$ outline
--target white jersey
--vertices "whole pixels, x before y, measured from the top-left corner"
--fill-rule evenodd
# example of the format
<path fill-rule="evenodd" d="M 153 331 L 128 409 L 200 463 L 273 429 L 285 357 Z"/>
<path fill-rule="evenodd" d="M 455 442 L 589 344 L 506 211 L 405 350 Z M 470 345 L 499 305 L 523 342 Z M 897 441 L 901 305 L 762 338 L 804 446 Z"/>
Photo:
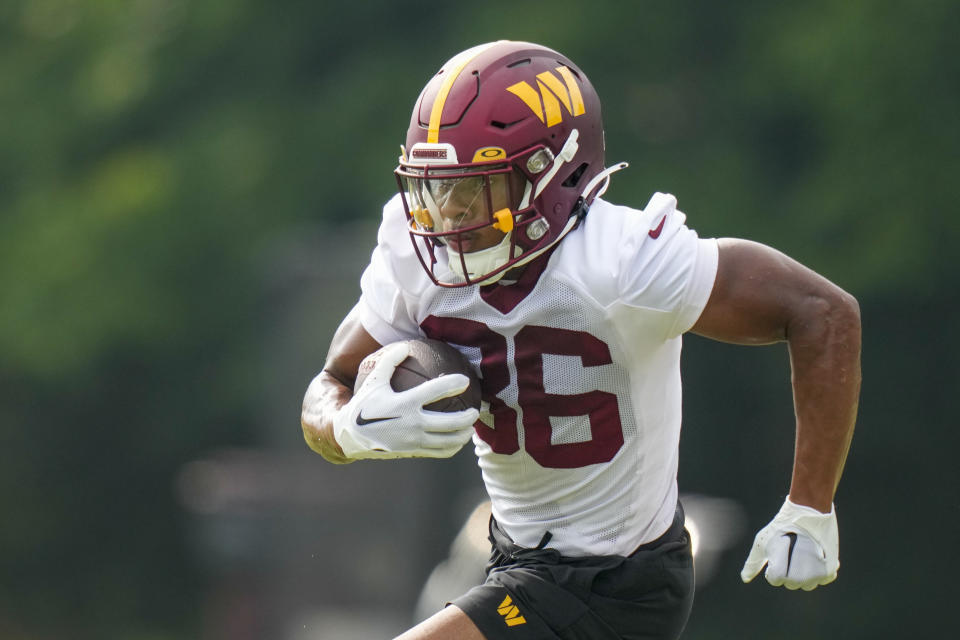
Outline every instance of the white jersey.
<path fill-rule="evenodd" d="M 483 404 L 473 441 L 496 520 L 518 545 L 535 547 L 548 530 L 552 535 L 548 546 L 567 556 L 625 554 L 663 534 L 672 522 L 677 501 L 678 448 L 681 422 L 680 336 L 696 322 L 712 290 L 718 259 L 716 240 L 701 240 L 687 226 L 673 196 L 657 193 L 642 212 L 596 199 L 582 224 L 559 243 L 548 259 L 532 262 L 516 284 L 448 289 L 431 284 L 412 247 L 399 195 L 387 203 L 372 260 L 361 278 L 362 294 L 358 307 L 363 327 L 381 344 L 424 335 L 449 342 L 466 354 L 482 376 Z"/>

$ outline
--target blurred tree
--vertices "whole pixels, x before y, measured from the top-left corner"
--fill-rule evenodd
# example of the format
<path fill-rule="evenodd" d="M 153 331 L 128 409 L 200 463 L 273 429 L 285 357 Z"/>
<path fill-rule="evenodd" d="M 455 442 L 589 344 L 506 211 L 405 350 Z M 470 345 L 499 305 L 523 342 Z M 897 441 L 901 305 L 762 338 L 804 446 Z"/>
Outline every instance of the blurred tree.
<path fill-rule="evenodd" d="M 936 472 L 949 447 L 946 398 L 956 385 L 957 340 L 938 327 L 957 313 L 958 264 L 950 251 L 960 235 L 955 175 L 960 168 L 959 4 L 941 0 L 905 5 L 889 0 L 809 3 L 591 2 L 518 3 L 495 0 L 476 7 L 376 0 L 364 3 L 135 1 L 13 0 L 0 5 L 0 483 L 0 634 L 12 637 L 171 637 L 195 635 L 203 576 L 187 549 L 171 482 L 178 466 L 216 446 L 259 443 L 265 422 L 296 433 L 295 415 L 264 412 L 261 382 L 269 376 L 260 347 L 270 315 L 271 262 L 297 241 L 335 226 L 346 237 L 357 220 L 369 226 L 394 188 L 390 174 L 416 93 L 444 59 L 473 43 L 499 38 L 530 39 L 563 51 L 585 68 L 604 100 L 609 160 L 627 160 L 633 166 L 615 180 L 609 197 L 640 206 L 654 190 L 672 191 L 701 235 L 743 235 L 783 249 L 853 291 L 866 305 L 865 403 L 870 430 L 854 442 L 852 484 L 872 510 L 885 507 L 872 486 L 909 502 L 913 495 L 881 472 L 891 454 L 906 486 L 950 486 Z M 732 460 L 714 460 L 707 443 L 723 444 L 720 433 L 684 440 L 698 464 L 683 473 L 694 486 L 729 477 L 723 488 L 742 496 L 758 485 L 780 486 L 790 438 L 764 424 L 790 422 L 783 353 L 775 351 L 734 357 L 751 382 L 719 384 L 715 402 L 737 398 L 727 420 L 751 423 L 729 442 Z M 692 340 L 687 361 L 693 393 L 709 393 L 715 372 L 729 363 L 727 348 Z M 923 455 L 904 455 L 900 433 L 920 421 L 940 447 Z M 332 326 L 314 326 L 295 337 L 319 359 Z M 758 438 L 775 454 L 758 468 L 734 453 L 756 447 Z M 688 410 L 690 424 L 717 420 L 713 404 Z M 783 603 L 776 594 L 760 596 L 802 618 L 805 605 Z M 878 605 L 841 590 L 844 601 L 865 610 Z M 890 339 L 919 319 L 916 340 Z M 325 311 L 351 304 L 342 286 Z M 911 504 L 913 516 L 932 503 L 935 492 Z M 723 616 L 720 596 L 710 615 Z"/>

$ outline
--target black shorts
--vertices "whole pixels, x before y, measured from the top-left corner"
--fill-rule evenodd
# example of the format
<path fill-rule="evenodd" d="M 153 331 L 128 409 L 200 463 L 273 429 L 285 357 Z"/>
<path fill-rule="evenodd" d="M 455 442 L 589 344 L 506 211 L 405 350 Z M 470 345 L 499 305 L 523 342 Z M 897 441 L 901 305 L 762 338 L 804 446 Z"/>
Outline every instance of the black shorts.
<path fill-rule="evenodd" d="M 564 557 L 554 550 L 543 547 L 550 537 L 548 533 L 537 549 L 514 545 L 491 517 L 490 534 L 493 549 L 485 583 L 472 589 L 452 603 L 466 613 L 488 639 L 543 640 L 550 639 L 573 640 L 673 640 L 680 636 L 691 610 L 694 590 L 694 572 L 689 536 L 685 528 L 682 508 L 678 505 L 674 521 L 666 533 L 656 540 L 641 546 L 628 557 L 618 556 Z"/>

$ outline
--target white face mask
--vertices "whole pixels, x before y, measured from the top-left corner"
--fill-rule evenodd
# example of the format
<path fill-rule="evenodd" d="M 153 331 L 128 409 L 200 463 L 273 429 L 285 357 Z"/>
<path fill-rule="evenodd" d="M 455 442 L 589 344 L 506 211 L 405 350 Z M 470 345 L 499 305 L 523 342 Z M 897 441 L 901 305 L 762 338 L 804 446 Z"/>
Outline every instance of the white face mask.
<path fill-rule="evenodd" d="M 485 274 L 502 266 L 511 259 L 510 253 L 511 233 L 507 233 L 497 245 L 481 250 L 461 254 L 446 246 L 450 270 L 462 279 L 469 275 L 471 279 L 477 274 Z M 491 284 L 501 279 L 506 274 L 506 270 L 478 283 L 482 285 Z M 461 255 L 466 265 L 467 272 L 464 273 L 461 261 Z M 520 247 L 516 247 L 513 258 L 521 253 Z"/>

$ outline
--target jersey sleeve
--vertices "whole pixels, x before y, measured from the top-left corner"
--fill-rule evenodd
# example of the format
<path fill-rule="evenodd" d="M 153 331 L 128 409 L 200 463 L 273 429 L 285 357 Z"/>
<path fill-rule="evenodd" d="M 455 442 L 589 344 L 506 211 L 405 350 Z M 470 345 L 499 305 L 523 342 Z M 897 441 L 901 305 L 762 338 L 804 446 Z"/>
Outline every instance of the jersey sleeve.
<path fill-rule="evenodd" d="M 718 260 L 718 247 L 715 239 L 700 239 L 695 231 L 686 226 L 686 216 L 676 208 L 676 200 L 672 195 L 656 193 L 638 217 L 634 215 L 624 227 L 619 256 L 618 283 L 621 301 L 625 304 L 650 311 L 658 317 L 656 325 L 662 332 L 662 338 L 667 339 L 676 337 L 690 329 L 699 317 L 707 303 L 714 284 Z"/>
<path fill-rule="evenodd" d="M 368 333 L 382 345 L 419 336 L 419 329 L 412 310 L 412 298 L 407 288 L 410 281 L 416 281 L 419 274 L 410 272 L 412 266 L 418 268 L 420 264 L 410 264 L 412 251 L 404 222 L 404 215 L 397 196 L 384 207 L 383 219 L 378 232 L 378 243 L 373 251 L 370 262 L 361 276 L 361 295 L 357 307 L 360 321 Z M 411 259 L 416 263 L 416 256 Z"/>

